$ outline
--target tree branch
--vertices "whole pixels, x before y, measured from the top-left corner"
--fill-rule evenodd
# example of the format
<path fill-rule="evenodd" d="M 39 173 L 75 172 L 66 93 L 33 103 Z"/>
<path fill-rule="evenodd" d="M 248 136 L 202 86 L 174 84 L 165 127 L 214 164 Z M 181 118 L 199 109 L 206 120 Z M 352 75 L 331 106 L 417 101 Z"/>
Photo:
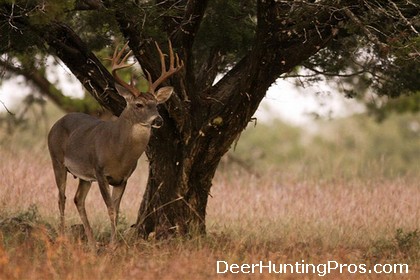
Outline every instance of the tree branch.
<path fill-rule="evenodd" d="M 221 52 L 219 48 L 215 48 L 210 50 L 207 60 L 201 65 L 200 69 L 196 71 L 196 90 L 204 93 L 208 91 L 212 86 L 215 79 L 222 69 L 219 67 L 225 57 Z"/>
<path fill-rule="evenodd" d="M 48 79 L 38 71 L 36 69 L 32 70 L 29 70 L 22 67 L 17 67 L 10 64 L 0 59 L 0 65 L 6 70 L 16 75 L 20 75 L 24 76 L 26 80 L 30 82 L 37 87 L 41 94 L 45 96 L 51 100 L 55 104 L 60 108 L 66 112 L 75 112 L 73 111 L 83 112 L 89 114 L 98 113 L 98 106 L 92 106 L 83 99 L 75 99 L 64 95 L 55 85 L 48 81 Z"/>
<path fill-rule="evenodd" d="M 75 6 L 74 9 L 77 10 L 97 10 L 104 7 L 104 6 L 101 0 L 78 0 L 75 2 Z"/>
<path fill-rule="evenodd" d="M 418 35 L 419 33 L 410 21 L 406 18 L 398 7 L 393 1 L 389 0 L 388 1 L 391 5 L 396 11 L 397 13 L 403 21 L 414 33 Z"/>
<path fill-rule="evenodd" d="M 184 15 L 182 21 L 176 28 L 172 34 L 170 34 L 170 38 L 178 45 L 182 45 L 184 50 L 184 56 L 185 60 L 190 61 L 191 53 L 192 46 L 196 35 L 202 20 L 209 1 L 210 0 L 190 0 L 187 4 Z"/>
<path fill-rule="evenodd" d="M 182 21 L 170 37 L 175 43 L 176 46 L 182 46 L 182 56 L 185 61 L 186 72 L 186 80 L 190 82 L 186 86 L 186 93 L 189 94 L 188 98 L 194 100 L 197 96 L 197 92 L 199 92 L 196 82 L 195 75 L 197 71 L 195 68 L 192 48 L 195 40 L 195 38 L 203 18 L 206 9 L 208 4 L 209 0 L 192 0 L 188 1 Z"/>
<path fill-rule="evenodd" d="M 289 2 L 265 1 L 259 0 L 258 5 L 258 19 L 257 34 L 252 51 L 217 83 L 214 87 L 212 98 L 218 100 L 219 107 L 222 103 L 226 108 L 231 98 L 229 95 L 241 95 L 240 99 L 235 99 L 235 102 L 259 104 L 269 86 L 282 74 L 288 72 L 325 46 L 338 32 L 338 25 L 342 17 L 334 16 L 334 11 L 331 7 L 307 6 L 302 7 L 294 6 Z M 297 22 L 290 21 L 291 13 L 300 13 L 298 18 L 306 20 Z M 257 107 L 251 104 L 251 109 L 246 118 L 250 119 Z M 232 83 L 237 85 L 232 93 L 227 92 L 226 88 L 231 88 Z M 249 77 L 253 77 L 253 82 L 248 81 Z M 237 107 L 232 103 L 231 106 Z"/>
<path fill-rule="evenodd" d="M 319 76 L 338 77 L 342 77 L 346 78 L 351 77 L 358 76 L 365 73 L 372 73 L 370 72 L 365 69 L 349 73 L 334 73 L 323 71 L 321 71 L 311 67 L 305 66 L 305 68 L 315 73 L 311 74 L 287 74 L 281 77 L 290 78 L 309 78 Z"/>
<path fill-rule="evenodd" d="M 114 87 L 115 82 L 113 77 L 92 52 L 87 47 L 75 32 L 71 28 L 64 24 L 58 23 L 52 23 L 45 29 L 49 31 L 39 35 L 54 49 L 56 54 L 67 66 L 99 103 L 116 115 L 119 115 L 125 107 L 125 100 L 117 92 Z"/>
<path fill-rule="evenodd" d="M 344 8 L 344 12 L 349 18 L 351 20 L 356 24 L 356 26 L 360 28 L 362 32 L 366 35 L 367 38 L 381 49 L 384 50 L 388 49 L 388 46 L 380 41 L 375 35 L 368 30 L 363 22 L 348 8 Z"/>

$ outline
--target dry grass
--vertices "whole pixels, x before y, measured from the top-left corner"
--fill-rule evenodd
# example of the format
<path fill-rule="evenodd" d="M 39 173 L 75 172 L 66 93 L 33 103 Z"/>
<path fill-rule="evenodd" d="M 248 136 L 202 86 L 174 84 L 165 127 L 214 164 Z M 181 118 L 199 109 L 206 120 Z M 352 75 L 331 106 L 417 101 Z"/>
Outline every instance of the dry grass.
<path fill-rule="evenodd" d="M 0 279 L 215 279 L 318 279 L 314 274 L 304 275 L 300 274 L 272 275 L 268 274 L 240 275 L 232 274 L 216 275 L 216 260 L 224 260 L 234 263 L 249 263 L 269 260 L 276 263 L 292 263 L 303 260 L 307 263 L 321 263 L 332 260 L 342 263 L 409 263 L 411 273 L 406 275 L 354 274 L 332 274 L 322 278 L 331 279 L 418 279 L 420 275 L 420 233 L 415 231 L 420 228 L 420 199 L 419 178 L 399 178 L 391 181 L 375 178 L 355 179 L 350 181 L 336 180 L 323 181 L 316 178 L 300 178 L 299 174 L 279 174 L 274 171 L 258 177 L 233 171 L 222 171 L 216 176 L 208 208 L 208 236 L 191 240 L 143 241 L 123 243 L 114 251 L 104 250 L 96 255 L 87 251 L 84 245 L 76 241 L 56 239 L 49 225 L 56 229 L 58 222 L 57 193 L 48 156 L 42 148 L 35 148 L 30 152 L 1 150 L 0 175 L 0 240 Z M 146 177 L 146 166 L 143 162 L 130 181 L 121 208 L 123 216 L 122 226 L 127 227 L 134 222 L 140 202 Z M 95 232 L 99 237 L 109 231 L 106 209 L 98 190 L 95 186 L 87 198 L 87 210 Z M 67 225 L 80 223 L 77 212 L 72 202 L 77 182 L 69 177 L 68 182 Z M 34 204 L 37 210 L 26 211 Z"/>

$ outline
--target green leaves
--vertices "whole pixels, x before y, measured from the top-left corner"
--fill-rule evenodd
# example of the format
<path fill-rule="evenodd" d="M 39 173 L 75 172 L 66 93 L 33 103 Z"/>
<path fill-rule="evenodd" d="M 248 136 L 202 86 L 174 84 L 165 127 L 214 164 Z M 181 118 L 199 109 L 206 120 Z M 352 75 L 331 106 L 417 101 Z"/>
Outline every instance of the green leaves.
<path fill-rule="evenodd" d="M 212 53 L 219 53 L 226 56 L 223 64 L 226 66 L 239 60 L 250 48 L 252 44 L 256 30 L 256 1 L 250 0 L 243 1 L 231 0 L 227 1 L 223 0 L 215 0 L 210 2 L 197 36 L 196 42 L 197 58 L 202 60 L 207 56 L 202 54 L 212 55 Z"/>
<path fill-rule="evenodd" d="M 65 15 L 66 11 L 72 10 L 74 8 L 75 2 L 74 0 L 47 0 L 40 4 L 35 5 L 33 9 L 29 11 L 28 17 L 31 24 L 38 25 L 43 25 L 48 24 L 53 21 L 57 21 L 65 19 Z M 38 0 L 34 2 L 39 2 Z"/>
<path fill-rule="evenodd" d="M 141 76 L 138 80 L 137 88 L 138 88 L 140 92 L 148 92 L 149 88 L 149 86 L 150 86 L 148 81 L 145 77 Z"/>

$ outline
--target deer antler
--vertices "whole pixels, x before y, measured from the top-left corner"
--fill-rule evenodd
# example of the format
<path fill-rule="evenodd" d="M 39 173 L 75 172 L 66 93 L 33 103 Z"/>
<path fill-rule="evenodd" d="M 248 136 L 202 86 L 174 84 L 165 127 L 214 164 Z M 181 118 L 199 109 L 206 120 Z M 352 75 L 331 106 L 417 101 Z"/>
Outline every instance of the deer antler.
<path fill-rule="evenodd" d="M 160 57 L 161 65 L 161 72 L 162 72 L 159 78 L 154 82 L 152 82 L 152 79 L 150 73 L 146 70 L 147 75 L 150 86 L 149 91 L 153 94 L 158 86 L 164 81 L 177 72 L 184 66 L 184 62 L 183 61 L 179 59 L 178 54 L 174 53 L 172 47 L 171 41 L 169 40 L 168 39 L 169 49 L 169 60 L 170 64 L 168 70 L 166 70 L 165 56 L 161 50 L 157 42 L 155 42 L 156 47 Z M 175 65 L 175 61 L 176 59 L 176 63 Z"/>
<path fill-rule="evenodd" d="M 117 75 L 117 71 L 121 69 L 127 68 L 132 66 L 136 63 L 129 64 L 125 63 L 130 55 L 131 55 L 132 51 L 130 50 L 121 60 L 121 57 L 126 49 L 128 45 L 128 41 L 118 53 L 118 46 L 115 48 L 113 56 L 111 60 L 112 66 L 112 74 L 116 81 L 122 86 L 135 96 L 138 96 L 140 92 L 134 87 L 133 83 L 133 79 L 131 76 L 131 80 L 130 84 L 127 83 L 123 80 Z"/>

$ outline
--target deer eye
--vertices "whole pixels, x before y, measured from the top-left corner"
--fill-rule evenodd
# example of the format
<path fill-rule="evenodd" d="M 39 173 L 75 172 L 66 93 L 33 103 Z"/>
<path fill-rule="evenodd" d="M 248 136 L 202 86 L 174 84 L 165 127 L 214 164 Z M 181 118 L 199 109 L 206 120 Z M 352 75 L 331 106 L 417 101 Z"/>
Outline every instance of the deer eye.
<path fill-rule="evenodd" d="M 136 103 L 135 106 L 140 109 L 144 107 L 145 106 L 141 103 Z"/>

